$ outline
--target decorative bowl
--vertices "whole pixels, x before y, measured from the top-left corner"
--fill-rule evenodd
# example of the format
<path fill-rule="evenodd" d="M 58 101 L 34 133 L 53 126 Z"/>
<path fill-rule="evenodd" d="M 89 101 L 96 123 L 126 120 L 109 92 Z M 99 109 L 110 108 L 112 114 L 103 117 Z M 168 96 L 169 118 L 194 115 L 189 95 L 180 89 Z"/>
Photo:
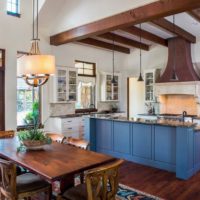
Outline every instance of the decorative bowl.
<path fill-rule="evenodd" d="M 40 150 L 44 149 L 44 146 L 47 145 L 47 141 L 45 140 L 42 141 L 38 140 L 23 140 L 25 141 L 21 141 L 22 145 L 23 145 L 25 146 L 27 150 Z"/>

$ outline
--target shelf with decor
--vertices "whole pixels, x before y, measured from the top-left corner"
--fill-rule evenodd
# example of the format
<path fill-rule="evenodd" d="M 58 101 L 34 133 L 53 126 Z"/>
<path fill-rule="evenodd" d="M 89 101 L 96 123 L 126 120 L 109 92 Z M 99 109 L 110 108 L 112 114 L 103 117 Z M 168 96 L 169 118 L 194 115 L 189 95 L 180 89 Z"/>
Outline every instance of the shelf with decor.
<path fill-rule="evenodd" d="M 51 87 L 50 88 L 50 102 L 53 103 L 58 103 L 73 102 L 77 100 L 77 71 L 75 68 L 65 67 L 59 67 L 61 66 L 57 67 L 55 76 L 53 76 L 50 80 Z"/>

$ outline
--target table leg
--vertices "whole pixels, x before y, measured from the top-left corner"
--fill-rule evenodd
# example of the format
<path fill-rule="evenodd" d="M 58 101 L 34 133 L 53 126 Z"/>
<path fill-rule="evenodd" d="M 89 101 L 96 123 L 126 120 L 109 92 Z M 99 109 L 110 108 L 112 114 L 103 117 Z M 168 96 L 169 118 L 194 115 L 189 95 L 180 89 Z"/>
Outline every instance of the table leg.
<path fill-rule="evenodd" d="M 65 190 L 66 190 L 71 187 L 74 187 L 74 174 L 70 175 L 68 175 L 68 176 L 63 178 L 63 179 L 60 180 L 60 190 L 62 194 Z"/>

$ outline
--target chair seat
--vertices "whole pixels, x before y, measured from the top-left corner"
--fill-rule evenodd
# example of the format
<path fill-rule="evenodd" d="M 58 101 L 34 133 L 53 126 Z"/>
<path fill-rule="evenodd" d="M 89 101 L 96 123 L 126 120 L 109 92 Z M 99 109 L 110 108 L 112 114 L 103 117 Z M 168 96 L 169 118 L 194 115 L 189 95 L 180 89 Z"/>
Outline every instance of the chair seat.
<path fill-rule="evenodd" d="M 17 183 L 17 192 L 18 194 L 31 191 L 37 190 L 41 189 L 45 187 L 48 187 L 50 184 L 45 181 L 38 176 L 34 174 L 30 173 L 27 173 L 17 176 L 16 185 Z"/>
<path fill-rule="evenodd" d="M 71 188 L 64 192 L 62 196 L 67 199 L 70 200 L 87 200 L 87 191 L 86 184 L 79 184 L 78 186 Z"/>

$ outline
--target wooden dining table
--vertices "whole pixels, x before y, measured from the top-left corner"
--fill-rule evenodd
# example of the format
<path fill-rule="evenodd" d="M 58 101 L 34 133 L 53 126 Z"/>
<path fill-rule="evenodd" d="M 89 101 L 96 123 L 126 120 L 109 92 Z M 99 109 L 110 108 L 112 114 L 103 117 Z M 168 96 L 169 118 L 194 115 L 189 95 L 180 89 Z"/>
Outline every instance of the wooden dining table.
<path fill-rule="evenodd" d="M 0 139 L 0 156 L 17 164 L 39 175 L 51 183 L 57 180 L 65 180 L 65 186 L 61 186 L 61 190 L 64 190 L 65 187 L 72 186 L 72 179 L 75 174 L 80 173 L 84 171 L 107 163 L 111 162 L 115 160 L 115 158 L 110 156 L 82 149 L 65 144 L 62 144 L 54 142 L 50 145 L 46 145 L 43 150 L 32 151 L 18 152 L 16 148 L 20 145 L 17 137 L 13 137 L 15 138 Z"/>

